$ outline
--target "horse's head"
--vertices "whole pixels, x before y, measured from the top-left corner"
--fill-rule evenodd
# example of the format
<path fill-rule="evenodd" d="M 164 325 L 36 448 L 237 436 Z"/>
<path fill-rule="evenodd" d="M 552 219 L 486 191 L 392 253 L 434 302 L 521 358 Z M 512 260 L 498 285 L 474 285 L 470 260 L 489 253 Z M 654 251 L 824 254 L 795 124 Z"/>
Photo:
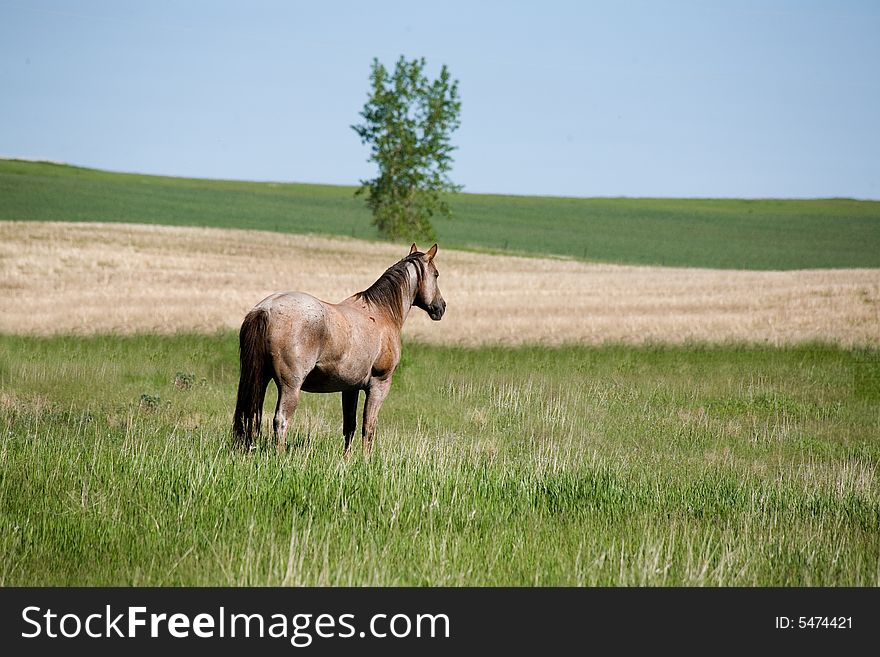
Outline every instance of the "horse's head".
<path fill-rule="evenodd" d="M 438 249 L 437 244 L 434 244 L 426 253 L 422 254 L 420 259 L 424 265 L 424 275 L 419 277 L 419 288 L 416 293 L 413 304 L 427 312 L 431 319 L 437 321 L 441 319 L 446 309 L 446 303 L 441 294 L 438 284 L 439 273 L 433 261 Z M 411 248 L 410 255 L 419 253 L 417 246 L 414 242 Z"/>

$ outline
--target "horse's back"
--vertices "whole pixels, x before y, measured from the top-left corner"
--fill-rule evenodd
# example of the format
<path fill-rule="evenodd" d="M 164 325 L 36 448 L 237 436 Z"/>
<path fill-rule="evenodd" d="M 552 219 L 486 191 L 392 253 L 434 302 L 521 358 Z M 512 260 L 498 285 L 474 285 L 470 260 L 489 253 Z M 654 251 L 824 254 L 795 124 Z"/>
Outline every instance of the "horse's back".
<path fill-rule="evenodd" d="M 323 319 L 325 313 L 324 309 L 327 304 L 314 296 L 301 292 L 280 292 L 268 296 L 255 306 L 254 310 L 265 310 L 270 316 L 298 318 L 307 321 L 319 321 Z"/>
<path fill-rule="evenodd" d="M 295 352 L 308 359 L 317 357 L 326 338 L 327 330 L 327 304 L 313 296 L 302 292 L 283 292 L 270 295 L 255 306 L 254 311 L 264 311 L 267 316 L 267 336 L 270 352 L 277 355 Z"/>

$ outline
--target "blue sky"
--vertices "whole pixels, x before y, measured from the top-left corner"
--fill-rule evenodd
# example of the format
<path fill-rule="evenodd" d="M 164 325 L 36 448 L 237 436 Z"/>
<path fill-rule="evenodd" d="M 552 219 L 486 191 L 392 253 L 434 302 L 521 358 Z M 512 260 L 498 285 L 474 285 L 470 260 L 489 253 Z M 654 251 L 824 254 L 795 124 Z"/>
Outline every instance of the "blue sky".
<path fill-rule="evenodd" d="M 352 184 L 374 174 L 366 149 L 351 129 L 366 98 L 370 62 L 374 56 L 390 66 L 400 56 L 426 58 L 432 75 L 445 63 L 460 82 L 462 109 L 452 179 L 472 192 L 582 196 L 752 197 L 850 197 L 880 199 L 880 3 L 835 1 L 506 2 L 241 2 L 0 0 L 0 156 L 48 159 L 113 170 L 201 177 Z"/>

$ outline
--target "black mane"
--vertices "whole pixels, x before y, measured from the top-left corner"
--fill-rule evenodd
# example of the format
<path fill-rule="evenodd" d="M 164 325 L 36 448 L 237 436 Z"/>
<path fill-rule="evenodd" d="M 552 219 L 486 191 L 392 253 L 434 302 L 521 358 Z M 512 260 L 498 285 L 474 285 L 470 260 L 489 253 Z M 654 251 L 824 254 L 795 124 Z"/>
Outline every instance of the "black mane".
<path fill-rule="evenodd" d="M 399 324 L 403 323 L 405 312 L 404 304 L 410 301 L 403 296 L 403 291 L 409 280 L 407 269 L 408 263 L 414 263 L 417 276 L 417 288 L 421 287 L 422 281 L 425 274 L 424 253 L 415 251 L 390 267 L 367 289 L 356 294 L 355 296 L 373 305 L 386 307 L 395 321 Z"/>

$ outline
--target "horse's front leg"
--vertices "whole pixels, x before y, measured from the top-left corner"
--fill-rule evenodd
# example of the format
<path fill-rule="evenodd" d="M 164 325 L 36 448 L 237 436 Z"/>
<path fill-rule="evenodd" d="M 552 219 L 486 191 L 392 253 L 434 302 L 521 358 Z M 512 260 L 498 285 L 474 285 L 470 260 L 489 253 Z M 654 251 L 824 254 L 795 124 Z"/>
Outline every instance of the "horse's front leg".
<path fill-rule="evenodd" d="M 391 385 L 391 377 L 384 379 L 371 379 L 366 391 L 363 418 L 362 434 L 363 438 L 363 450 L 365 455 L 369 455 L 372 445 L 378 414 L 382 404 L 387 396 Z"/>
<path fill-rule="evenodd" d="M 344 457 L 350 456 L 350 448 L 356 429 L 356 421 L 359 390 L 355 389 L 342 392 L 343 429 L 344 439 Z"/>

